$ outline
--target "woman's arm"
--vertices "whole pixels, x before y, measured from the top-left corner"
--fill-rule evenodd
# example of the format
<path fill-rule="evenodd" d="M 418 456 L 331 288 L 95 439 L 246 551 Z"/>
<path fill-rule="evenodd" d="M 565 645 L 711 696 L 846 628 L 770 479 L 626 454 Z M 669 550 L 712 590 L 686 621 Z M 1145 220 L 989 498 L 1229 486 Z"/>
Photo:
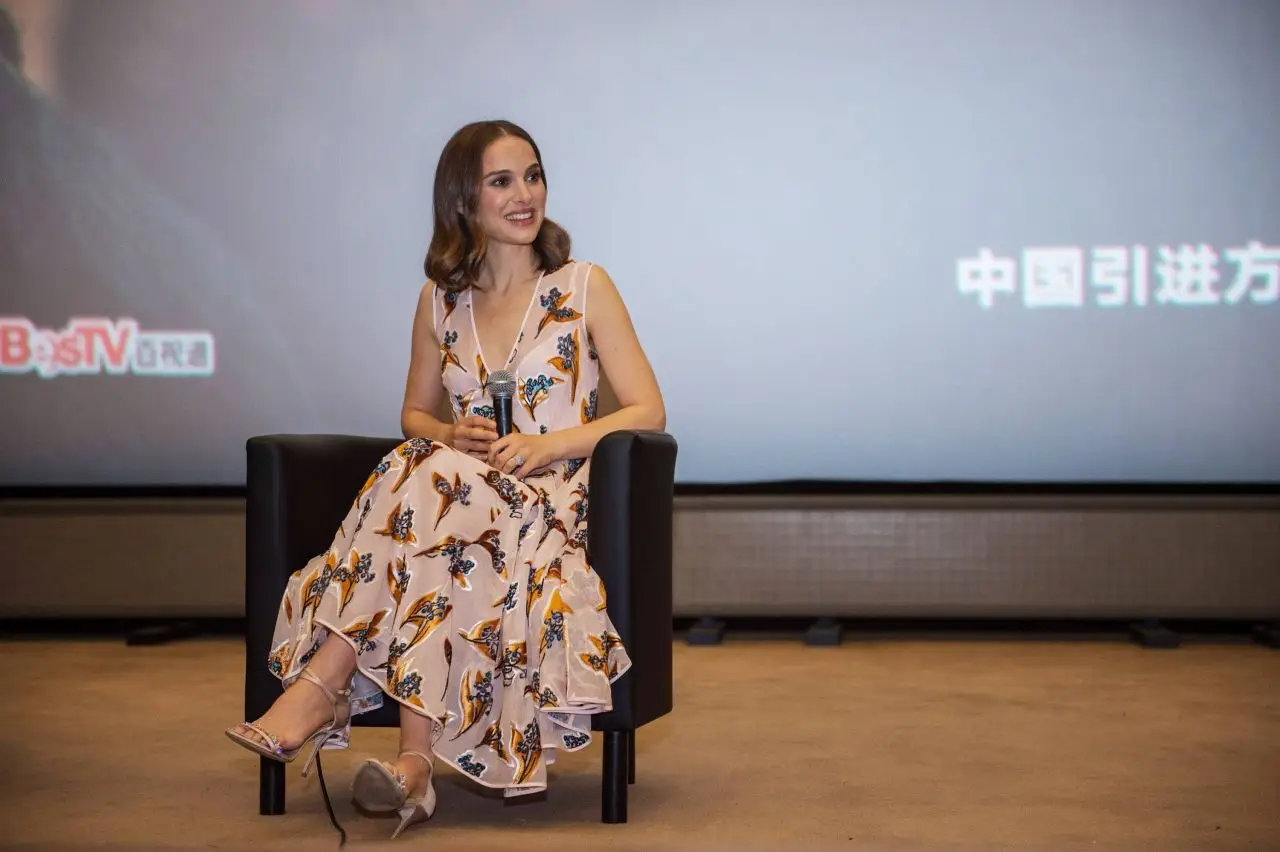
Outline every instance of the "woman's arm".
<path fill-rule="evenodd" d="M 619 402 L 620 410 L 582 426 L 553 432 L 548 435 L 555 443 L 555 455 L 561 459 L 588 458 L 601 438 L 612 432 L 622 430 L 663 430 L 666 425 L 665 406 L 655 374 L 638 338 L 628 311 L 613 281 L 604 269 L 593 265 L 587 280 L 587 326 L 599 357 L 602 369 Z"/>
<path fill-rule="evenodd" d="M 452 445 L 454 427 L 453 423 L 444 423 L 434 416 L 444 398 L 445 391 L 440 371 L 437 367 L 439 346 L 433 327 L 433 286 L 429 281 L 420 292 L 413 322 L 410 362 L 400 420 L 402 432 L 406 438 L 425 438 Z"/>

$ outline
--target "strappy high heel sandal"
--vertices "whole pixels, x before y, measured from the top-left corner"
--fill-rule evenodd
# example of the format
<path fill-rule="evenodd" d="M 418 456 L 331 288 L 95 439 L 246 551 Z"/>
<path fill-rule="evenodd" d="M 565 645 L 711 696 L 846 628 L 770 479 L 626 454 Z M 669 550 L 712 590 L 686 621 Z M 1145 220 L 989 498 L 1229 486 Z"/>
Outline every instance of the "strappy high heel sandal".
<path fill-rule="evenodd" d="M 433 761 L 430 756 L 421 752 L 406 750 L 397 756 L 411 755 L 423 760 L 428 766 L 427 788 L 419 799 L 410 799 L 404 778 L 381 761 L 373 759 L 366 760 L 360 767 L 353 781 L 352 790 L 353 800 L 361 809 L 374 814 L 398 813 L 401 822 L 390 838 L 395 839 L 406 828 L 427 820 L 434 814 L 437 800 L 433 782 Z"/>
<path fill-rule="evenodd" d="M 261 741 L 246 735 L 235 728 L 226 729 L 225 733 L 233 742 L 264 757 L 284 763 L 292 763 L 313 740 L 315 745 L 301 775 L 307 776 L 321 749 L 331 739 L 342 736 L 350 717 L 350 689 L 333 690 L 307 668 L 300 673 L 300 678 L 308 681 L 319 687 L 332 705 L 333 717 L 331 721 L 314 732 L 295 747 L 288 749 L 282 747 L 277 737 L 254 722 L 245 722 L 240 726 L 260 737 Z"/>

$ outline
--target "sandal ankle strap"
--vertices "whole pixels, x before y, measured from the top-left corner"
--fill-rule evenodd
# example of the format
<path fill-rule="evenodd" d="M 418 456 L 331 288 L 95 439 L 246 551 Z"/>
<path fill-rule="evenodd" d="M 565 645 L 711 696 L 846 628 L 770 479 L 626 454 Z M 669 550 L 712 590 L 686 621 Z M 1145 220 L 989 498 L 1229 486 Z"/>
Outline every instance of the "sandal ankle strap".
<path fill-rule="evenodd" d="M 422 752 L 411 750 L 403 750 L 397 755 L 400 757 L 407 755 L 415 756 L 422 760 L 430 767 L 433 765 L 433 758 L 429 755 Z"/>
<path fill-rule="evenodd" d="M 308 668 L 301 671 L 299 675 L 301 679 L 307 680 L 320 688 L 333 706 L 339 705 L 339 697 L 346 698 L 350 697 L 350 688 L 345 689 L 333 690 Z"/>

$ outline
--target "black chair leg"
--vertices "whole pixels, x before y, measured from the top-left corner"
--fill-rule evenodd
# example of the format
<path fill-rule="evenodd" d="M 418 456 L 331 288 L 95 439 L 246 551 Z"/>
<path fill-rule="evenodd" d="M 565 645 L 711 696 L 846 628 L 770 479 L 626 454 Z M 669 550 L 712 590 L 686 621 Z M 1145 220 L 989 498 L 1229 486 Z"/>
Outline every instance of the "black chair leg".
<path fill-rule="evenodd" d="M 279 815 L 285 812 L 286 773 L 284 764 L 264 757 L 260 757 L 260 815 Z"/>
<path fill-rule="evenodd" d="M 627 823 L 627 806 L 629 754 L 629 732 L 611 730 L 605 732 L 602 789 L 602 821 L 608 824 Z"/>
<path fill-rule="evenodd" d="M 636 779 L 636 748 L 635 741 L 636 731 L 634 729 L 627 731 L 628 770 L 628 784 L 634 784 Z"/>

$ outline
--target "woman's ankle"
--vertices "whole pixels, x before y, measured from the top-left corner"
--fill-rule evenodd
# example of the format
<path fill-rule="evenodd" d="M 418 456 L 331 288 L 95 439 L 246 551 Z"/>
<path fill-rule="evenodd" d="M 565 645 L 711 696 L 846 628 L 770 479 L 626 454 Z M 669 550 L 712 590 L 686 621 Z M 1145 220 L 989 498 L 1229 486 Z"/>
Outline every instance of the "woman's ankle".
<path fill-rule="evenodd" d="M 433 770 L 434 760 L 426 760 L 424 756 L 434 758 L 429 748 L 419 748 L 412 746 L 401 746 L 396 759 L 397 766 L 403 771 L 410 774 L 430 774 Z"/>
<path fill-rule="evenodd" d="M 306 666 L 313 674 L 318 677 L 333 691 L 337 692 L 348 688 L 356 668 L 356 655 L 345 639 L 334 633 L 330 634 Z"/>
<path fill-rule="evenodd" d="M 419 750 L 411 748 L 401 748 L 394 762 L 395 768 L 405 787 L 407 795 L 412 799 L 424 795 L 428 787 L 432 783 L 434 772 L 433 763 L 425 760 L 418 754 Z M 431 751 L 425 750 L 420 753 L 430 755 Z"/>

